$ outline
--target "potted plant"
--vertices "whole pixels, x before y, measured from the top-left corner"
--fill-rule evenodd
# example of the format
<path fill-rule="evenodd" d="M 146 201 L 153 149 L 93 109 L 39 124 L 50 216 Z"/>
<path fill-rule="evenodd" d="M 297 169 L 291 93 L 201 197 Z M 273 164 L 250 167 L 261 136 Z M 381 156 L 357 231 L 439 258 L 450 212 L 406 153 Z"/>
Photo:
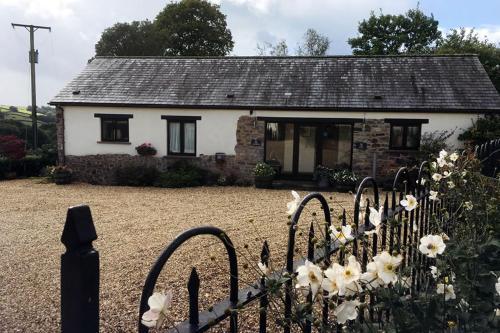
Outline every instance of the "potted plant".
<path fill-rule="evenodd" d="M 332 173 L 331 179 L 331 183 L 334 184 L 336 190 L 340 192 L 345 192 L 354 191 L 358 178 L 351 170 L 347 169 L 342 169 Z"/>
<path fill-rule="evenodd" d="M 269 165 L 263 162 L 258 162 L 260 163 L 257 163 L 254 169 L 254 173 L 255 187 L 258 188 L 272 188 L 272 184 L 276 171 Z"/>
<path fill-rule="evenodd" d="M 135 148 L 138 154 L 142 156 L 153 156 L 157 154 L 157 150 L 150 144 L 152 143 L 143 143 Z"/>
<path fill-rule="evenodd" d="M 317 182 L 317 184 L 319 188 L 326 188 L 330 186 L 330 179 L 333 172 L 333 170 L 327 167 L 320 165 L 318 165 L 315 170 L 314 177 Z"/>
<path fill-rule="evenodd" d="M 72 180 L 72 176 L 73 172 L 72 171 L 69 167 L 62 165 L 53 168 L 52 173 L 52 177 L 54 181 L 57 185 L 69 184 Z"/>

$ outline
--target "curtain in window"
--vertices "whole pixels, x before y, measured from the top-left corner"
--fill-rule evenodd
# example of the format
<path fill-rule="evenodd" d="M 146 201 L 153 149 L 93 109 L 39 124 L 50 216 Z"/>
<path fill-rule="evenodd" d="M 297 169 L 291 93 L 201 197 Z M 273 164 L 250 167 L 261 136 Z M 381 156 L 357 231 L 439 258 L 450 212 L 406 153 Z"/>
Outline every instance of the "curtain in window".
<path fill-rule="evenodd" d="M 176 122 L 169 122 L 169 151 L 173 153 L 180 153 L 180 123 Z"/>
<path fill-rule="evenodd" d="M 184 153 L 193 154 L 195 153 L 195 124 L 193 123 L 184 123 Z"/>

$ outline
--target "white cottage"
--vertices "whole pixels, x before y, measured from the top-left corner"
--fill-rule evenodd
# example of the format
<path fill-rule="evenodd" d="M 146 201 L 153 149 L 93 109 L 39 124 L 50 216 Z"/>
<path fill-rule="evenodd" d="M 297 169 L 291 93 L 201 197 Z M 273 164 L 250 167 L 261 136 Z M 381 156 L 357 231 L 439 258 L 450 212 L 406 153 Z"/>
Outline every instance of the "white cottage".
<path fill-rule="evenodd" d="M 220 172 L 250 179 L 253 166 L 259 161 L 269 161 L 278 168 L 282 178 L 301 179 L 310 178 L 316 166 L 335 167 L 341 165 L 348 167 L 361 176 L 384 176 L 402 164 L 409 163 L 415 158 L 420 146 L 421 135 L 426 132 L 456 130 L 449 143 L 458 147 L 457 135 L 480 116 L 500 113 L 500 97 L 475 55 L 455 55 L 451 56 L 382 56 L 284 57 L 125 57 L 97 57 L 49 103 L 57 107 L 59 162 L 67 164 L 74 169 L 79 180 L 111 184 L 115 167 L 131 164 L 153 164 L 164 170 L 174 161 L 185 159 Z M 151 143 L 158 151 L 157 157 L 147 159 L 137 156 L 135 147 L 146 142 Z"/>

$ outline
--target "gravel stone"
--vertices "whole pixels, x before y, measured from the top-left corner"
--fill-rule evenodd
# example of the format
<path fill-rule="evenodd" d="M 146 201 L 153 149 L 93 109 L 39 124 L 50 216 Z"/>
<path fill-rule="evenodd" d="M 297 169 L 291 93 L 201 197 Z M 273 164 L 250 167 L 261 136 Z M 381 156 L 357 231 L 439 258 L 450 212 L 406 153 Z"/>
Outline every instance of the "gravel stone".
<path fill-rule="evenodd" d="M 0 332 L 54 332 L 60 330 L 60 255 L 66 251 L 60 240 L 68 207 L 80 204 L 90 205 L 98 236 L 93 246 L 99 251 L 101 267 L 100 308 L 100 332 L 129 332 L 137 330 L 138 308 L 143 285 L 150 268 L 164 247 L 180 233 L 190 228 L 205 225 L 217 226 L 226 232 L 233 242 L 238 253 L 239 288 L 255 283 L 258 277 L 257 264 L 263 241 L 268 240 L 271 253 L 271 267 L 283 268 L 288 234 L 286 203 L 293 199 L 289 190 L 264 190 L 247 187 L 204 187 L 180 189 L 171 189 L 95 186 L 87 184 L 74 184 L 62 186 L 47 183 L 40 179 L 0 181 Z M 173 289 L 174 295 L 170 324 L 187 319 L 187 281 L 192 267 L 196 267 L 200 277 L 200 309 L 206 309 L 229 294 L 229 277 L 227 256 L 223 247 L 212 236 L 192 238 L 176 252 L 164 268 L 157 284 L 157 291 Z M 322 222 L 319 213 L 314 218 L 312 211 L 320 212 L 318 204 L 305 210 L 299 229 L 303 233 L 297 238 L 298 255 L 305 255 L 307 232 L 311 221 Z M 332 217 L 336 224 L 342 207 L 352 209 L 352 195 L 334 193 Z M 241 311 L 240 326 L 243 332 L 255 332 L 255 323 L 258 317 L 258 308 Z M 212 332 L 224 332 L 227 323 L 214 328 Z M 243 263 L 247 263 L 249 268 L 243 269 Z M 326 193 L 328 199 L 332 194 Z"/>

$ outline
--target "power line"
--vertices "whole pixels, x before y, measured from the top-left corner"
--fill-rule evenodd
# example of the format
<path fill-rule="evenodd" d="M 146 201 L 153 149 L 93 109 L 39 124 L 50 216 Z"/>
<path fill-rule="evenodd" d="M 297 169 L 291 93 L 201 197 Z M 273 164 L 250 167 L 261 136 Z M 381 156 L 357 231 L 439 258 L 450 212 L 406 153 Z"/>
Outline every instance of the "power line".
<path fill-rule="evenodd" d="M 35 64 L 38 63 L 38 50 L 34 50 L 34 32 L 39 29 L 43 29 L 51 31 L 51 27 L 31 25 L 12 23 L 12 26 L 15 30 L 15 27 L 24 27 L 30 34 L 30 43 L 29 60 L 31 67 L 31 79 L 32 111 L 32 120 L 33 142 L 33 149 L 38 148 L 38 139 L 37 116 L 36 95 L 35 72 Z"/>

